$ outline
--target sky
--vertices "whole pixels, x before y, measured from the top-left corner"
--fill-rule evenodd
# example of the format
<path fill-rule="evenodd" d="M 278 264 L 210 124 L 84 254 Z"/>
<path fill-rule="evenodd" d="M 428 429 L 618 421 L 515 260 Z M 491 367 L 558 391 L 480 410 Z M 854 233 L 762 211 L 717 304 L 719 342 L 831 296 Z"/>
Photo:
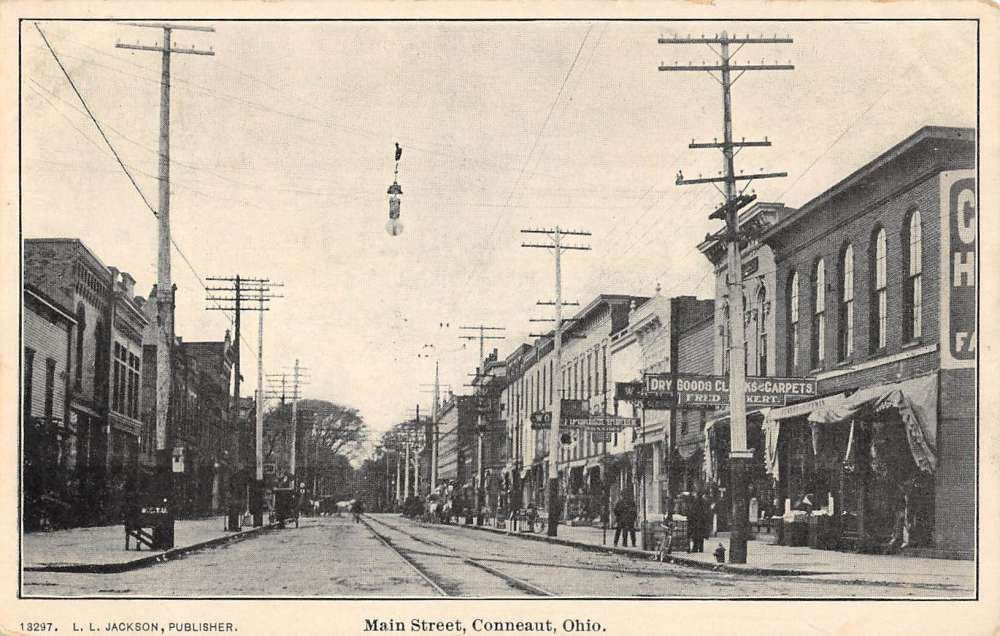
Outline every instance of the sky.
<path fill-rule="evenodd" d="M 794 71 L 748 72 L 732 88 L 734 137 L 771 140 L 771 148 L 746 148 L 736 159 L 738 171 L 788 171 L 788 177 L 753 182 L 758 199 L 798 207 L 924 125 L 976 126 L 976 25 L 963 22 L 777 22 L 773 23 L 561 21 L 514 22 L 218 22 L 214 33 L 174 31 L 174 46 L 212 48 L 216 56 L 172 55 L 171 120 L 171 217 L 177 302 L 176 333 L 187 341 L 220 340 L 231 323 L 227 313 L 207 310 L 199 276 L 265 276 L 286 286 L 264 317 L 264 372 L 279 373 L 298 359 L 310 378 L 303 395 L 354 406 L 377 432 L 407 418 L 417 403 L 429 411 L 435 359 L 440 362 L 442 384 L 460 394 L 478 363 L 478 342 L 461 339 L 464 325 L 506 326 L 506 340 L 486 341 L 505 357 L 539 327 L 528 319 L 552 316 L 535 302 L 554 298 L 554 262 L 548 250 L 523 249 L 521 229 L 559 226 L 593 233 L 579 242 L 594 249 L 566 253 L 562 267 L 564 298 L 585 304 L 601 293 L 651 294 L 712 296 L 711 267 L 695 246 L 719 224 L 706 218 L 722 199 L 712 185 L 675 186 L 675 174 L 716 176 L 722 168 L 721 152 L 689 149 L 688 143 L 722 137 L 721 88 L 707 72 L 658 72 L 658 64 L 712 62 L 716 54 L 704 45 L 661 45 L 658 36 L 718 33 L 789 35 L 793 44 L 746 45 L 733 61 L 794 63 Z M 104 263 L 132 273 L 143 296 L 156 280 L 156 221 L 113 157 L 32 23 L 23 22 L 21 37 L 22 228 L 24 237 L 75 237 L 87 244 Z M 158 44 L 161 31 L 109 22 L 40 22 L 40 26 L 145 196 L 156 207 L 160 54 L 117 49 L 115 42 Z M 248 312 L 243 319 L 244 396 L 256 386 L 257 316 Z M 399 237 L 387 234 L 387 188 L 393 181 L 395 142 L 404 148 L 397 178 L 403 190 Z"/>

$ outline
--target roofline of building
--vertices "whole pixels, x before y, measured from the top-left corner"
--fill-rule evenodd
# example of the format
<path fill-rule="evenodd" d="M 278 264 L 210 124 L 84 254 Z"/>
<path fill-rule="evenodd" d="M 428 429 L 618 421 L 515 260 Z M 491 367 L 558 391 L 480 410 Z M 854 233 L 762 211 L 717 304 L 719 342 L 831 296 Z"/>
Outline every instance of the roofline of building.
<path fill-rule="evenodd" d="M 765 234 L 769 236 L 786 228 L 837 196 L 857 185 L 860 180 L 881 168 L 896 160 L 919 144 L 931 140 L 962 140 L 976 143 L 976 130 L 972 128 L 937 126 L 923 126 L 915 132 L 851 173 L 801 206 L 768 230 Z"/>
<path fill-rule="evenodd" d="M 24 243 L 69 243 L 74 244 L 93 259 L 106 273 L 110 273 L 110 269 L 97 255 L 94 251 L 90 248 L 79 238 L 54 237 L 48 237 L 46 238 L 36 238 L 24 239 Z"/>
<path fill-rule="evenodd" d="M 54 311 L 62 315 L 69 322 L 76 324 L 77 320 L 68 310 L 52 299 L 34 285 L 30 284 L 24 284 L 23 289 L 24 293 L 28 294 L 36 298 L 37 301 L 47 306 Z"/>
<path fill-rule="evenodd" d="M 738 226 L 742 227 L 746 222 L 761 214 L 764 209 L 790 210 L 793 214 L 796 210 L 785 205 L 781 202 L 773 202 L 764 201 L 756 203 L 739 215 L 738 222 Z M 722 239 L 725 229 L 706 235 L 705 239 L 697 245 L 697 249 L 704 254 L 718 243 Z"/>

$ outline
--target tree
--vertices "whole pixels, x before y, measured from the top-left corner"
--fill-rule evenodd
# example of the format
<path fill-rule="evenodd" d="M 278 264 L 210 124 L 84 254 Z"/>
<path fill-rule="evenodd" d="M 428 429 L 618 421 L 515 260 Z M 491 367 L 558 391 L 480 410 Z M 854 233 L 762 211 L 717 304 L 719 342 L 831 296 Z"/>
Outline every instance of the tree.
<path fill-rule="evenodd" d="M 368 428 L 363 418 L 356 409 L 324 400 L 304 399 L 297 403 L 296 471 L 298 478 L 314 493 L 328 495 L 339 494 L 351 478 L 350 460 L 359 454 L 368 435 Z M 279 473 L 290 468 L 291 438 L 291 403 L 285 403 L 269 411 L 265 417 L 263 452 L 266 462 L 278 464 Z"/>

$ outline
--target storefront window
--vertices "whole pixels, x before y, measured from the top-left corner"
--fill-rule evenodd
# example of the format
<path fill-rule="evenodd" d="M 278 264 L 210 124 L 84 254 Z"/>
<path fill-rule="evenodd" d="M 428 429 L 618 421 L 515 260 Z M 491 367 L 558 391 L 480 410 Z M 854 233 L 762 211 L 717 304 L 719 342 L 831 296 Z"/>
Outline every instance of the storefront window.
<path fill-rule="evenodd" d="M 920 337 L 922 328 L 922 234 L 920 214 L 918 210 L 914 210 L 909 217 L 909 221 L 906 225 L 903 244 L 906 248 L 904 252 L 907 275 L 904 299 L 904 341 L 910 341 Z"/>
<path fill-rule="evenodd" d="M 853 272 L 854 268 L 853 255 L 853 248 L 851 244 L 847 244 L 844 248 L 841 259 L 841 297 L 839 323 L 839 357 L 841 361 L 849 359 L 853 353 L 853 344 L 854 326 L 853 315 L 854 293 L 854 281 Z"/>
<path fill-rule="evenodd" d="M 789 318 L 788 341 L 789 354 L 788 355 L 790 375 L 795 373 L 799 363 L 799 280 L 797 272 L 793 272 L 790 279 L 789 286 Z"/>
<path fill-rule="evenodd" d="M 825 272 L 825 265 L 823 259 L 816 261 L 813 280 L 813 306 L 814 310 L 812 336 L 812 362 L 813 368 L 821 368 L 825 357 L 825 329 L 826 325 L 825 314 L 825 293 L 826 289 Z"/>
<path fill-rule="evenodd" d="M 884 229 L 879 228 L 874 236 L 871 255 L 873 279 L 870 312 L 871 329 L 869 343 L 870 353 L 874 353 L 886 346 L 887 308 L 886 253 L 886 235 Z"/>
<path fill-rule="evenodd" d="M 767 376 L 767 324 L 766 320 L 767 308 L 767 294 L 765 286 L 761 285 L 757 295 L 757 351 L 758 365 L 757 372 L 758 376 Z"/>

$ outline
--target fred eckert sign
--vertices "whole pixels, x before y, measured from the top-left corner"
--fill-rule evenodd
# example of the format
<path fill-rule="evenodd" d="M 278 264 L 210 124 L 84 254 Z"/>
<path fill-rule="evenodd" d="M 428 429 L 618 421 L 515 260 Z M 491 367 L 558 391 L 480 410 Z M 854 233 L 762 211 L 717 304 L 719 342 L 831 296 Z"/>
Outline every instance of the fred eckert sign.
<path fill-rule="evenodd" d="M 664 404 L 680 406 L 727 406 L 729 399 L 729 378 L 722 376 L 683 374 L 651 374 L 644 377 L 644 398 L 647 402 L 647 408 L 657 408 Z M 816 378 L 794 378 L 748 377 L 746 381 L 746 401 L 748 406 L 784 406 L 790 397 L 794 400 L 811 398 L 816 395 Z"/>

